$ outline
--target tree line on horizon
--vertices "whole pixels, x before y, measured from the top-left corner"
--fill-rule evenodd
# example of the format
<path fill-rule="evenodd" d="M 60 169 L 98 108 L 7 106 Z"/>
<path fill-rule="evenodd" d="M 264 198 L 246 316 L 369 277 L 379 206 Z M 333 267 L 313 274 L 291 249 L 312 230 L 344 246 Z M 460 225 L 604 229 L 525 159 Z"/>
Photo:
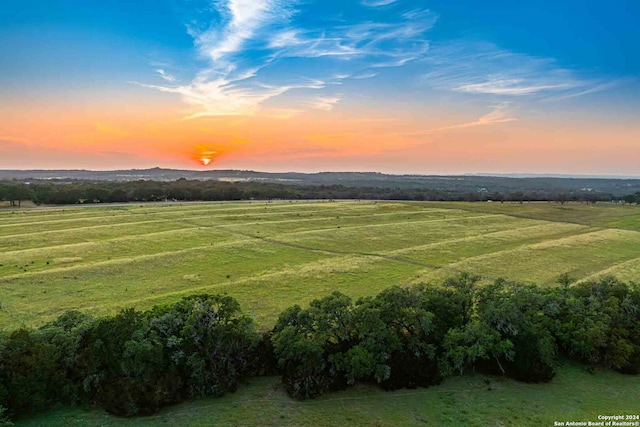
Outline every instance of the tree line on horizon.
<path fill-rule="evenodd" d="M 313 301 L 305 308 L 295 305 L 282 312 L 273 329 L 260 332 L 251 318 L 243 314 L 237 301 L 226 295 L 192 295 L 174 303 L 142 311 L 128 308 L 115 315 L 97 318 L 72 310 L 37 329 L 22 327 L 13 331 L 0 332 L 0 424 L 10 425 L 10 418 L 67 405 L 93 404 L 121 417 L 153 414 L 163 407 L 194 397 L 217 396 L 234 391 L 248 378 L 259 375 L 281 375 L 283 387 L 293 399 L 310 399 L 332 390 L 341 390 L 359 382 L 378 384 L 386 390 L 432 386 L 451 376 L 473 372 L 503 376 L 530 383 L 552 381 L 561 357 L 584 363 L 588 370 L 600 365 L 627 374 L 640 373 L 640 284 L 622 282 L 611 277 L 575 284 L 564 274 L 557 287 L 545 288 L 497 280 L 492 284 L 480 286 L 478 277 L 463 274 L 445 281 L 441 286 L 390 287 L 377 295 L 354 300 L 338 292 Z"/>
<path fill-rule="evenodd" d="M 468 191 L 421 188 L 359 187 L 339 185 L 303 185 L 245 182 L 204 181 L 181 179 L 174 181 L 85 182 L 63 183 L 48 183 L 37 182 L 28 184 L 15 181 L 0 182 L 0 201 L 9 201 L 11 206 L 20 206 L 22 201 L 30 201 L 38 205 L 51 205 L 93 203 L 113 203 L 179 201 L 287 200 L 314 199 L 395 200 L 430 201 L 491 201 L 498 202 L 551 201 L 561 203 L 573 201 L 592 203 L 603 201 L 613 201 L 632 204 L 640 204 L 640 192 L 622 197 L 615 197 L 610 194 L 592 191 L 569 192 L 548 190 L 528 191 L 516 191 L 505 193 L 483 189 L 473 192 Z"/>

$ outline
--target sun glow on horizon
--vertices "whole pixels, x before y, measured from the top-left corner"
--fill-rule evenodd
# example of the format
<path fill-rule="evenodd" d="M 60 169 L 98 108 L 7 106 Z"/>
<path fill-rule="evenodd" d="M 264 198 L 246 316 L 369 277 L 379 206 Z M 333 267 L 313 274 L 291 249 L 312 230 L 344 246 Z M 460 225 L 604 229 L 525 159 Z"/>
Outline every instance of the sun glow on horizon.
<path fill-rule="evenodd" d="M 202 146 L 198 146 L 194 151 L 191 156 L 193 160 L 195 160 L 199 162 L 201 166 L 209 166 L 215 162 L 217 157 L 220 155 L 220 151 L 214 150 L 210 147 Z"/>
<path fill-rule="evenodd" d="M 118 169 L 162 167 L 205 171 L 211 169 L 318 172 L 323 171 L 372 171 L 390 173 L 552 173 L 637 175 L 640 142 L 640 56 L 633 55 L 640 33 L 630 0 L 612 0 L 618 5 L 601 14 L 596 2 L 569 0 L 554 3 L 554 14 L 541 6 L 525 7 L 518 2 L 500 2 L 500 8 L 486 8 L 473 1 L 431 2 L 412 0 L 303 1 L 233 0 L 162 2 L 73 2 L 74 14 L 59 13 L 50 1 L 0 1 L 0 28 L 9 34 L 0 45 L 0 79 L 0 169 Z M 583 47 L 593 46 L 598 55 Z"/>

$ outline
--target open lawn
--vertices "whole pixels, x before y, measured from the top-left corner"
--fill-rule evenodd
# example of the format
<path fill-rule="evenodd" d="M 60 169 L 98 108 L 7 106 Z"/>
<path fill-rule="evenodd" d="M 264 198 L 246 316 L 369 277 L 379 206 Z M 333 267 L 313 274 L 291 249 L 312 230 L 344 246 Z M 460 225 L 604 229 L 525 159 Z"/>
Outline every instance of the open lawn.
<path fill-rule="evenodd" d="M 480 203 L 340 202 L 228 203 L 0 210 L 0 327 L 11 330 L 23 325 L 38 326 L 69 309 L 82 309 L 96 315 L 113 313 L 124 307 L 146 308 L 194 293 L 229 293 L 264 329 L 272 326 L 280 311 L 293 304 L 304 304 L 337 289 L 353 297 L 372 295 L 393 284 L 434 283 L 463 270 L 482 275 L 484 281 L 500 277 L 552 287 L 559 275 L 566 272 L 579 280 L 611 273 L 625 280 L 640 280 L 640 208 L 632 206 L 536 203 L 513 204 Z M 386 392 L 362 384 L 347 392 L 331 393 L 311 402 L 295 402 L 284 395 L 277 377 L 255 378 L 233 395 L 184 403 L 147 418 L 120 419 L 90 408 L 65 409 L 24 420 L 18 425 L 33 426 L 103 425 L 336 426 L 462 425 L 479 426 L 552 426 L 554 421 L 596 421 L 600 414 L 639 413 L 640 378 L 603 370 L 594 375 L 573 364 L 565 364 L 550 384 L 528 385 L 497 377 L 470 376 L 449 379 L 442 385 L 426 389 Z"/>
<path fill-rule="evenodd" d="M 303 304 L 337 289 L 353 297 L 374 294 L 391 285 L 437 282 L 462 270 L 482 275 L 486 281 L 499 277 L 552 286 L 559 275 L 566 272 L 579 279 L 611 273 L 625 280 L 637 279 L 640 272 L 640 208 L 632 206 L 537 203 L 472 203 L 340 202 L 234 203 L 0 210 L 0 328 L 13 329 L 22 325 L 39 325 L 70 309 L 83 309 L 99 316 L 129 306 L 146 308 L 198 292 L 225 292 L 238 299 L 261 326 L 270 327 L 283 309 L 295 303 Z"/>
<path fill-rule="evenodd" d="M 553 426 L 555 421 L 598 421 L 597 415 L 638 414 L 640 391 L 638 377 L 625 376 L 608 370 L 600 370 L 593 374 L 588 373 L 580 366 L 565 364 L 550 384 L 526 384 L 503 378 L 479 375 L 452 378 L 437 386 L 424 389 L 384 392 L 374 386 L 358 385 L 349 391 L 331 393 L 310 401 L 298 402 L 291 399 L 283 391 L 278 377 L 254 378 L 237 392 L 220 398 L 203 399 L 184 403 L 164 410 L 158 415 L 141 418 L 126 419 L 110 416 L 102 411 L 89 408 L 67 409 L 30 418 L 16 425 L 25 427 L 90 426 L 218 426 L 222 427 L 257 426 L 294 426 L 325 427 L 360 426 L 364 427 L 431 426 Z"/>

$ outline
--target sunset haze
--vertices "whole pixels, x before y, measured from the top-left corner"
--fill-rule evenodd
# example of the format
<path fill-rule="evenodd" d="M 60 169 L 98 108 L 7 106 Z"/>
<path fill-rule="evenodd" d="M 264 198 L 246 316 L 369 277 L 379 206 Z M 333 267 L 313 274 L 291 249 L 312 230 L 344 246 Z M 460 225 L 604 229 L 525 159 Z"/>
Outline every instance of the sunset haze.
<path fill-rule="evenodd" d="M 196 169 L 216 168 L 273 171 L 370 171 L 429 174 L 504 173 L 639 175 L 640 143 L 640 54 L 640 2 L 617 0 L 606 2 L 568 0 L 563 2 L 366 0 L 352 1 L 210 0 L 112 1 L 74 0 L 46 1 L 4 0 L 0 5 L 0 169 L 110 169 L 160 167 Z"/>

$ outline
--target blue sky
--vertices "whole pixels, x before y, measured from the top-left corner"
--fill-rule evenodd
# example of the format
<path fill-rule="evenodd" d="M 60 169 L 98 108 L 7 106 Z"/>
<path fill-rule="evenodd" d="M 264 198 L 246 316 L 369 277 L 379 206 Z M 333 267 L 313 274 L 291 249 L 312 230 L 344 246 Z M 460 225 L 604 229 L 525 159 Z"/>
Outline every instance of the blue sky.
<path fill-rule="evenodd" d="M 140 104 L 163 103 L 174 110 L 178 121 L 223 117 L 259 117 L 286 120 L 311 112 L 334 112 L 336 119 L 348 114 L 401 119 L 412 123 L 405 136 L 482 126 L 562 116 L 568 120 L 633 123 L 640 106 L 638 77 L 640 73 L 640 2 L 628 0 L 499 1 L 391 0 L 315 1 L 253 0 L 152 0 L 123 1 L 63 0 L 52 1 L 3 0 L 0 6 L 0 92 L 16 106 L 36 102 L 52 104 L 61 99 L 95 103 L 102 99 Z M 12 131 L 5 122 L 0 129 L 6 136 Z"/>
<path fill-rule="evenodd" d="M 497 55 L 516 54 L 511 62 L 490 59 L 468 67 L 503 75 L 503 94 L 517 94 L 518 88 L 539 88 L 538 92 L 584 87 L 640 75 L 640 56 L 635 51 L 640 40 L 640 2 L 616 0 L 605 2 L 589 0 L 539 1 L 410 1 L 406 0 L 316 1 L 244 1 L 166 0 L 116 1 L 70 0 L 48 1 L 5 0 L 1 6 L 0 23 L 2 66 L 5 84 L 28 83 L 35 79 L 54 88 L 66 78 L 105 84 L 134 80 L 153 85 L 159 76 L 189 80 L 205 70 L 221 72 L 205 63 L 225 61 L 236 69 L 225 78 L 234 81 L 258 69 L 260 75 L 256 82 L 246 81 L 248 90 L 260 99 L 281 90 L 260 93 L 253 83 L 303 90 L 316 88 L 320 81 L 325 82 L 319 103 L 336 99 L 341 91 L 327 86 L 380 73 L 380 69 L 400 67 L 407 62 L 426 59 L 422 68 L 414 67 L 412 78 L 429 73 L 433 76 L 444 73 L 452 77 L 459 62 L 468 60 L 471 51 Z M 471 79 L 467 86 L 462 79 L 457 87 L 459 92 L 496 94 L 489 82 Z M 531 73 L 546 73 L 541 82 L 526 82 L 512 72 L 521 66 L 530 68 Z M 429 49 L 452 63 L 439 70 L 430 63 Z M 534 65 L 535 60 L 550 62 L 545 65 Z M 220 40 L 228 36 L 226 47 Z"/>

